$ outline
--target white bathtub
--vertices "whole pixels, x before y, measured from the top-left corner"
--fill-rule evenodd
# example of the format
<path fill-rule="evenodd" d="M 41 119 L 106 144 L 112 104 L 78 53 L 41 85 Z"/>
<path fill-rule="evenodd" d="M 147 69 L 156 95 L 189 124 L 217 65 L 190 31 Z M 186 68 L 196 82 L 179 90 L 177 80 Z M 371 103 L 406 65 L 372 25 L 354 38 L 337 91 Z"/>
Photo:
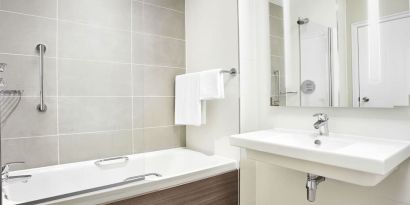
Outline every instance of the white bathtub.
<path fill-rule="evenodd" d="M 96 160 L 25 170 L 10 172 L 10 176 L 19 175 L 32 175 L 27 183 L 19 182 L 7 183 L 3 183 L 3 205 L 24 203 L 29 204 L 76 204 L 102 204 L 120 200 L 171 187 L 195 181 L 228 172 L 237 169 L 237 163 L 233 160 L 216 156 L 209 156 L 183 148 L 174 149 L 131 155 L 128 156 L 128 161 L 124 158 L 103 163 L 99 166 L 95 165 Z M 158 173 L 162 177 L 150 176 L 145 178 L 145 180 L 130 182 L 124 182 L 125 178 L 141 175 L 148 173 Z"/>

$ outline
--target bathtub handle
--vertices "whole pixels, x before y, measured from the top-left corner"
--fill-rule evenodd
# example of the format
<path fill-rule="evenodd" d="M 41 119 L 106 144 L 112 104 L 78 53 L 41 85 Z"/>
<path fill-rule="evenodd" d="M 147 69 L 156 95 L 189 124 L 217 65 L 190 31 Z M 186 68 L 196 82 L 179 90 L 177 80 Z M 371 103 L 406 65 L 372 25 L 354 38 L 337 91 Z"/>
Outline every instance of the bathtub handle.
<path fill-rule="evenodd" d="M 99 166 L 100 167 L 104 165 L 101 163 L 112 161 L 119 160 L 123 159 L 121 160 L 124 160 L 124 163 L 128 161 L 130 159 L 126 156 L 121 156 L 123 157 L 115 157 L 109 158 L 98 160 L 94 162 L 96 166 Z"/>
<path fill-rule="evenodd" d="M 125 179 L 124 182 L 129 181 L 139 181 L 146 180 L 144 179 L 148 176 L 152 176 L 161 177 L 163 176 L 157 173 L 147 173 L 149 174 L 145 174 L 131 177 Z"/>

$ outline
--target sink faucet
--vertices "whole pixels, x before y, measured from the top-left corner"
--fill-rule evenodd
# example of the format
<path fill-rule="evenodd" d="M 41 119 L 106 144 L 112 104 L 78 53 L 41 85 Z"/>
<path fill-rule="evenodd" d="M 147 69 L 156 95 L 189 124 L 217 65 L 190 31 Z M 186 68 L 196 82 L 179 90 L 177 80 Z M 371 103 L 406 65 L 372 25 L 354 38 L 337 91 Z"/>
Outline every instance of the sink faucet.
<path fill-rule="evenodd" d="M 327 136 L 329 135 L 328 122 L 329 119 L 327 114 L 323 113 L 317 113 L 312 116 L 319 118 L 318 119 L 314 124 L 314 128 L 319 130 L 319 135 L 322 136 Z"/>
<path fill-rule="evenodd" d="M 2 182 L 12 182 L 19 181 L 26 182 L 33 176 L 31 175 L 23 175 L 13 176 L 9 176 L 9 173 L 10 165 L 18 164 L 22 164 L 25 162 L 9 162 L 11 163 L 6 163 L 6 164 L 1 166 L 1 178 Z"/>

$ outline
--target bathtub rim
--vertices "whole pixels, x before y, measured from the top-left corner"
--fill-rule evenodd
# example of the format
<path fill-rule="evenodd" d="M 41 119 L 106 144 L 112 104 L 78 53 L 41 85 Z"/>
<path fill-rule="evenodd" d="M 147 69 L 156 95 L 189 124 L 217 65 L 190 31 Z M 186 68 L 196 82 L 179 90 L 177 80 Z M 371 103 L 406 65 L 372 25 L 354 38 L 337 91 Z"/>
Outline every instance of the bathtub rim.
<path fill-rule="evenodd" d="M 238 170 L 238 161 L 233 159 L 217 155 L 209 155 L 183 147 L 169 149 L 126 155 L 121 156 L 131 156 L 138 155 L 153 154 L 157 152 L 185 150 L 203 155 L 203 156 L 216 157 L 224 161 L 222 162 L 224 163 L 204 168 L 198 168 L 188 172 L 180 173 L 176 175 L 169 175 L 158 180 L 154 180 L 138 181 L 104 189 L 63 198 L 53 200 L 40 203 L 41 204 L 76 204 L 80 205 L 97 204 L 104 204 L 124 200 L 129 198 L 136 197 L 158 191 L 186 184 L 211 177 L 226 173 L 231 171 Z M 91 160 L 69 163 L 36 168 L 15 171 L 10 173 L 18 174 L 20 172 L 35 171 L 39 173 L 44 172 L 51 168 L 55 170 L 61 168 L 61 165 L 70 167 L 90 163 L 99 159 L 94 160 Z M 3 202 L 7 205 L 16 204 L 14 201 L 4 199 L 2 195 Z M 19 203 L 22 204 L 31 204 L 37 201 L 41 201 L 42 199 Z"/>

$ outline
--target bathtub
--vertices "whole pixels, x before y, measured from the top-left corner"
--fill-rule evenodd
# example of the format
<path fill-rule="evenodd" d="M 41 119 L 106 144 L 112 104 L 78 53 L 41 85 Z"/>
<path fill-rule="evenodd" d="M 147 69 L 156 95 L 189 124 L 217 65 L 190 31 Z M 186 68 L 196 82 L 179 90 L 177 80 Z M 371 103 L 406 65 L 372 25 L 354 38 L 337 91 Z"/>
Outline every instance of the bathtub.
<path fill-rule="evenodd" d="M 21 175 L 33 175 L 27 182 L 16 181 L 16 182 L 3 183 L 3 188 L 2 197 L 3 205 L 16 204 L 93 204 L 104 204 L 165 189 L 219 175 L 237 169 L 237 163 L 233 160 L 217 156 L 208 156 L 198 152 L 183 148 L 172 149 L 139 154 L 101 160 L 94 160 L 39 168 L 10 172 L 10 176 Z"/>

